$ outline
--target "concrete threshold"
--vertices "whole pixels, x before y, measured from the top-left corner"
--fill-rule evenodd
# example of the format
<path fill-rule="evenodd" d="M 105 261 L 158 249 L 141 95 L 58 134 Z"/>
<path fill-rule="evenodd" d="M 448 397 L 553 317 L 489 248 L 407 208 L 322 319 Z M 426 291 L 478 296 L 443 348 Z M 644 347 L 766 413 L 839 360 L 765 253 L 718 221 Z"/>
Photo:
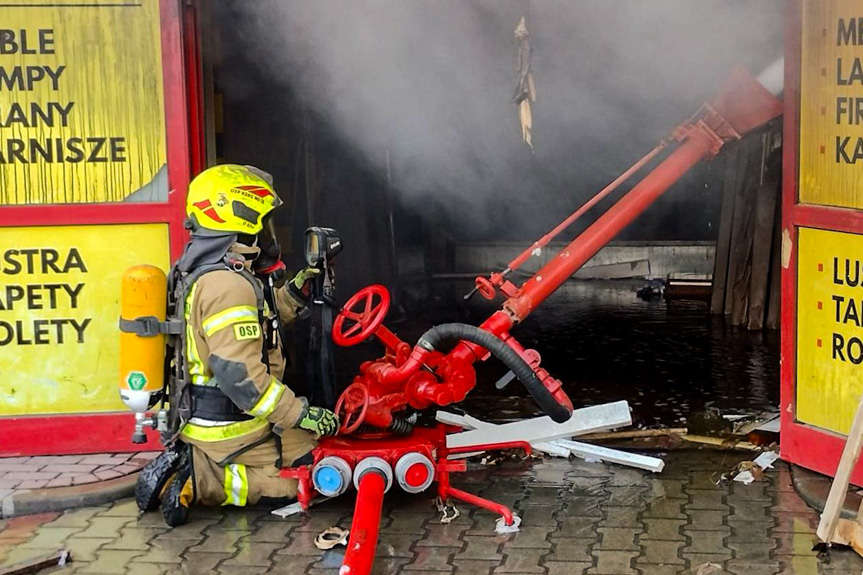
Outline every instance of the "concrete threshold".
<path fill-rule="evenodd" d="M 74 486 L 14 491 L 3 498 L 0 510 L 0 518 L 4 518 L 71 509 L 81 507 L 104 505 L 133 495 L 138 476 L 137 472 L 117 478 Z"/>
<path fill-rule="evenodd" d="M 792 485 L 803 500 L 811 507 L 819 512 L 823 512 L 833 479 L 815 472 L 796 465 L 791 464 Z M 846 495 L 841 516 L 848 519 L 855 519 L 863 497 L 851 487 Z"/>

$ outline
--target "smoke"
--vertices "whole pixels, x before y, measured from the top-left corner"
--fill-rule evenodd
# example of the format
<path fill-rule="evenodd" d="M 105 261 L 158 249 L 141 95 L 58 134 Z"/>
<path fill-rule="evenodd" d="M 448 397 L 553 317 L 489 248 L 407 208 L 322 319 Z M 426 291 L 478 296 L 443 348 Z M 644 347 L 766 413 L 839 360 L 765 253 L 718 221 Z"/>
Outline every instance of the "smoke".
<path fill-rule="evenodd" d="M 644 1 L 564 0 L 313 0 L 237 0 L 217 3 L 220 19 L 228 18 L 247 57 L 277 83 L 296 94 L 371 165 L 383 170 L 387 149 L 392 159 L 393 185 L 403 203 L 414 206 L 434 204 L 444 207 L 457 226 L 471 226 L 479 235 L 524 222 L 528 235 L 547 229 L 624 170 L 713 95 L 733 66 L 742 64 L 756 73 L 782 54 L 782 0 L 658 0 Z M 523 14 L 527 18 L 533 44 L 533 66 L 538 98 L 533 107 L 533 154 L 521 140 L 517 108 L 510 101 L 516 82 L 517 47 L 512 31 Z M 241 66 L 220 71 L 222 85 L 237 98 L 241 85 L 254 97 Z M 703 190 L 704 173 L 697 173 L 682 185 Z"/>
<path fill-rule="evenodd" d="M 766 67 L 757 77 L 758 81 L 769 91 L 774 95 L 778 95 L 783 91 L 784 85 L 784 58 L 779 58 Z"/>

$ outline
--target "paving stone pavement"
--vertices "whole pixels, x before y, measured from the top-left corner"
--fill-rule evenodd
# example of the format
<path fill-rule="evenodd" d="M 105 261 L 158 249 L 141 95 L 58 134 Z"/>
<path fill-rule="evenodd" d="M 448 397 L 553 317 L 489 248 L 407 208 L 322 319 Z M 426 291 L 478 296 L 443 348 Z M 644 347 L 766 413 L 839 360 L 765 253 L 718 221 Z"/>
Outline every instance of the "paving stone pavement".
<path fill-rule="evenodd" d="M 139 452 L 139 453 L 75 455 L 22 457 L 0 458 L 0 490 L 4 491 L 64 487 L 97 482 L 120 477 L 139 471 L 149 460 L 157 456 L 158 452 Z"/>
<path fill-rule="evenodd" d="M 788 467 L 780 462 L 764 483 L 714 485 L 713 477 L 746 457 L 738 452 L 678 451 L 667 454 L 665 472 L 655 475 L 618 466 L 571 461 L 513 462 L 490 468 L 473 467 L 455 482 L 463 489 L 512 504 L 524 521 L 518 534 L 501 536 L 493 534 L 494 516 L 488 512 L 460 504 L 461 516 L 444 526 L 428 497 L 389 492 L 385 504 L 374 574 L 424 574 L 667 575 L 768 575 L 861 574 L 863 560 L 850 550 L 832 549 L 827 563 L 812 552 L 817 516 L 793 491 Z M 344 548 L 321 552 L 312 543 L 317 533 L 331 525 L 350 526 L 353 498 L 348 495 L 313 507 L 311 516 L 280 519 L 264 509 L 195 508 L 189 524 L 169 531 L 157 512 L 139 516 L 133 501 L 125 500 L 109 505 L 0 521 L 0 565 L 7 565 L 66 546 L 73 551 L 74 563 L 42 573 L 81 574 L 290 574 L 321 575 L 338 573 Z"/>

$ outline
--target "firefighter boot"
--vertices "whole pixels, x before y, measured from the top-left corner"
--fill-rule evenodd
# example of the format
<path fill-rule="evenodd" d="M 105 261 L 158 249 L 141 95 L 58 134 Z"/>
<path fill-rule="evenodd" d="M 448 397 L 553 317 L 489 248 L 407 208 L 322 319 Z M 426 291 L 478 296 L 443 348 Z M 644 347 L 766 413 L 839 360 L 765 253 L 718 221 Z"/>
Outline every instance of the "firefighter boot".
<path fill-rule="evenodd" d="M 137 479 L 135 490 L 135 499 L 139 509 L 143 512 L 155 510 L 159 506 L 160 498 L 167 484 L 177 470 L 182 453 L 189 448 L 184 444 L 179 444 L 176 448 L 167 450 L 151 461 L 143 468 Z"/>
<path fill-rule="evenodd" d="M 189 514 L 189 508 L 194 499 L 194 484 L 192 476 L 191 450 L 187 449 L 180 458 L 176 473 L 165 489 L 161 497 L 161 511 L 166 524 L 172 528 L 183 524 L 187 521 Z"/>

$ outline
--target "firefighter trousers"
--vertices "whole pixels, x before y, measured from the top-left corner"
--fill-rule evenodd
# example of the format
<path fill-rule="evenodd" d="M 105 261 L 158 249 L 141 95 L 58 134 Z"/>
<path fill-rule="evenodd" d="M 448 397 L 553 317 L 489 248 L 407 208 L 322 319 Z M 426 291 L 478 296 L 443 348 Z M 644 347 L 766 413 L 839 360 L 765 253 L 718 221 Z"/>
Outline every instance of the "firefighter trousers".
<path fill-rule="evenodd" d="M 293 457 L 282 459 L 285 454 L 275 436 L 270 436 L 267 440 L 233 457 L 229 457 L 237 451 L 235 445 L 222 446 L 220 442 L 205 444 L 192 442 L 192 464 L 195 487 L 196 503 L 209 506 L 232 505 L 239 506 L 254 505 L 263 497 L 277 499 L 296 498 L 299 483 L 294 479 L 280 477 L 280 468 L 276 466 L 280 459 L 285 467 L 290 466 L 296 459 L 296 451 Z M 313 440 L 309 440 L 307 454 L 314 446 Z M 308 437 L 307 433 L 300 431 L 304 436 Z"/>

